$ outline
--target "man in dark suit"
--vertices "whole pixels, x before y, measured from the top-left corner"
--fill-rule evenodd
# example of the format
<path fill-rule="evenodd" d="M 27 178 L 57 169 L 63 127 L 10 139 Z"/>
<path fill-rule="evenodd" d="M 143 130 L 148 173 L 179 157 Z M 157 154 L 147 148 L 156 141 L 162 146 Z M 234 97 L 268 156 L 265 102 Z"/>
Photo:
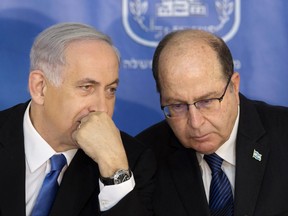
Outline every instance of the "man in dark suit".
<path fill-rule="evenodd" d="M 77 23 L 64 23 L 50 27 L 38 35 L 30 52 L 31 64 L 29 79 L 29 89 L 32 100 L 0 112 L 0 216 L 41 215 L 69 216 L 76 215 L 136 215 L 150 215 L 152 211 L 151 206 L 151 198 L 154 182 L 153 177 L 155 170 L 154 166 L 155 158 L 150 150 L 125 133 L 119 131 L 111 119 L 113 112 L 118 81 L 119 55 L 117 49 L 113 46 L 109 37 L 89 26 Z M 55 190 L 56 195 L 50 199 Z M 59 168 L 54 164 L 62 164 Z M 52 200 L 48 207 L 48 200 Z"/>
<path fill-rule="evenodd" d="M 221 38 L 207 32 L 198 30 L 184 30 L 173 32 L 164 37 L 156 49 L 153 60 L 153 73 L 160 96 L 161 104 L 166 120 L 159 123 L 141 132 L 137 138 L 150 144 L 155 151 L 158 164 L 156 187 L 153 203 L 156 216 L 177 215 L 181 216 L 210 215 L 253 215 L 257 216 L 274 215 L 288 215 L 287 197 L 288 193 L 288 174 L 287 170 L 288 158 L 288 109 L 284 107 L 271 106 L 263 102 L 249 100 L 239 93 L 240 75 L 234 71 L 232 57 L 228 47 Z M 224 179 L 216 184 L 218 174 Z M 216 185 L 224 182 L 228 183 L 221 188 Z M 213 171 L 218 163 L 219 171 Z M 214 194 L 218 196 L 215 200 Z M 225 194 L 224 199 L 220 198 Z"/>

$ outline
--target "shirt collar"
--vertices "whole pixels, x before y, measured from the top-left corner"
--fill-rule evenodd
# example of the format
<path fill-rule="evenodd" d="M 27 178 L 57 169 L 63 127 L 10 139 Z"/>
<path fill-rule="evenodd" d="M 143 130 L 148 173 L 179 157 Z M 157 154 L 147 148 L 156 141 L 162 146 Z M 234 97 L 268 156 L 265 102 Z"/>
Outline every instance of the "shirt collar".
<path fill-rule="evenodd" d="M 33 172 L 36 170 L 47 161 L 55 154 L 57 153 L 40 135 L 36 130 L 33 125 L 31 121 L 29 113 L 30 107 L 31 102 L 30 102 L 26 109 L 24 116 L 23 126 L 24 132 L 24 140 L 25 154 L 28 165 L 31 172 Z M 67 162 L 68 166 L 69 165 L 77 151 L 77 149 L 74 149 L 62 152 L 66 158 Z"/>
<path fill-rule="evenodd" d="M 220 147 L 215 153 L 220 156 L 223 160 L 229 163 L 234 166 L 236 165 L 236 140 L 239 122 L 240 105 L 239 107 L 238 105 L 238 113 L 232 131 L 228 140 L 222 145 Z M 204 154 L 196 153 L 199 164 L 201 164 L 203 159 Z"/>

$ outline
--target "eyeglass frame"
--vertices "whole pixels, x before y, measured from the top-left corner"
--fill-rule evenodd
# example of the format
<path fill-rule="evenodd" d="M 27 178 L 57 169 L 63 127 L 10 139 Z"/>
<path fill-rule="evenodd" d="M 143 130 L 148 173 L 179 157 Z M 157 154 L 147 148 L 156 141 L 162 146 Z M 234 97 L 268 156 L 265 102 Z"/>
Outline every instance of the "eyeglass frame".
<path fill-rule="evenodd" d="M 219 102 L 220 103 L 221 103 L 226 93 L 232 77 L 234 75 L 232 74 L 229 78 L 224 90 L 223 94 L 218 98 L 216 97 L 214 98 L 202 99 L 190 104 L 186 103 L 173 104 L 169 104 L 164 106 L 161 105 L 161 110 L 162 110 L 164 114 L 167 119 L 175 118 L 176 117 L 172 117 L 165 113 L 168 113 L 164 111 L 165 108 L 174 105 L 186 105 L 186 111 L 188 111 L 190 106 L 192 105 L 196 106 L 194 107 L 199 110 L 200 108 L 197 107 L 197 103 L 201 102 L 202 101 L 218 100 Z"/>

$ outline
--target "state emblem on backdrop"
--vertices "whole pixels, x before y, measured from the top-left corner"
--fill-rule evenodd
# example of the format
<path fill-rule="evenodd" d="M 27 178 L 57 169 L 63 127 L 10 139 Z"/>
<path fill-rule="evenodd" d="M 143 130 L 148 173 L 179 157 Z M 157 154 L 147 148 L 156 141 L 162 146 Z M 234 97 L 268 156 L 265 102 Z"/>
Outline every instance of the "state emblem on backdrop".
<path fill-rule="evenodd" d="M 222 37 L 226 42 L 233 38 L 238 30 L 240 23 L 241 15 L 241 0 L 122 0 L 122 20 L 126 33 L 136 42 L 145 46 L 155 47 L 163 36 L 172 31 L 176 30 L 189 28 L 205 30 L 218 35 Z"/>

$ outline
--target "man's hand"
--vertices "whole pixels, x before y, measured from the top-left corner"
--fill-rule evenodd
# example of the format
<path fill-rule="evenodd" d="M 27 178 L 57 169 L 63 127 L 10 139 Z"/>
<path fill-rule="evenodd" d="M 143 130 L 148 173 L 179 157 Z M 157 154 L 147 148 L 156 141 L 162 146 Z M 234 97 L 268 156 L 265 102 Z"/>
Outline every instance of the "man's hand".
<path fill-rule="evenodd" d="M 115 125 L 110 116 L 103 112 L 93 112 L 88 115 L 81 120 L 81 123 L 76 131 L 72 135 L 80 147 L 88 156 L 98 163 L 99 168 L 101 176 L 106 177 L 112 176 L 116 170 L 121 169 L 128 169 L 128 163 L 126 154 L 121 138 L 120 133 L 118 129 Z"/>

